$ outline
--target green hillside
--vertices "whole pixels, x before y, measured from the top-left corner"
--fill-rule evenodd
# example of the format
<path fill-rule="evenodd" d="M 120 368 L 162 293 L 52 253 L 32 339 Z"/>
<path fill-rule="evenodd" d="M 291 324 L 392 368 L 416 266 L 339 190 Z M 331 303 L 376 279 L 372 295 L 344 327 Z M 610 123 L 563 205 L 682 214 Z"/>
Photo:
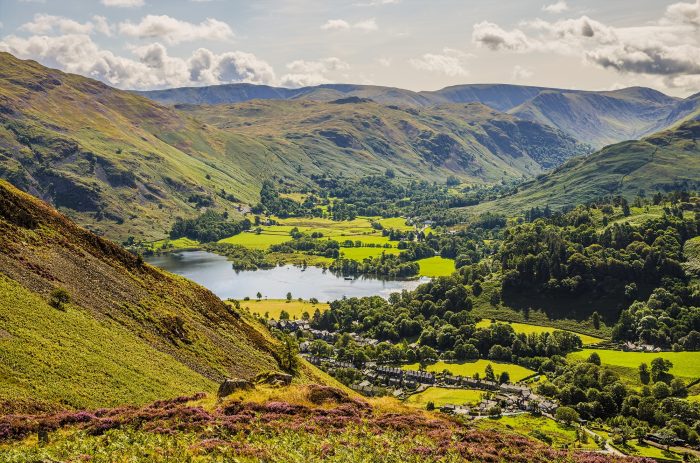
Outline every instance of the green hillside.
<path fill-rule="evenodd" d="M 410 109 L 381 105 L 366 99 L 351 98 L 329 102 L 259 100 L 233 105 L 197 106 L 178 106 L 197 118 L 231 133 L 262 140 L 275 151 L 284 151 L 286 163 L 314 164 L 318 173 L 333 173 L 347 176 L 382 172 L 386 168 L 392 168 L 400 176 L 409 176 L 442 181 L 451 173 L 476 181 L 497 181 L 504 177 L 518 177 L 539 173 L 544 168 L 555 166 L 574 155 L 585 153 L 589 149 L 559 131 L 497 112 L 481 104 L 447 105 L 434 108 Z"/>
<path fill-rule="evenodd" d="M 659 191 L 663 192 L 681 189 L 692 190 L 700 188 L 700 147 L 697 140 L 700 136 L 700 121 L 691 120 L 671 129 L 653 135 L 641 140 L 625 142 L 607 147 L 589 156 L 571 160 L 550 173 L 523 184 L 515 194 L 492 202 L 484 203 L 469 209 L 476 212 L 498 208 L 512 212 L 518 212 L 532 207 L 549 205 L 553 209 L 589 202 L 608 196 L 623 195 L 629 199 L 639 195 L 651 195 Z"/>
<path fill-rule="evenodd" d="M 42 203 L 0 180 L 0 360 L 0 404 L 4 410 L 62 407 L 89 407 L 146 402 L 160 398 L 213 389 L 215 382 L 227 377 L 249 378 L 262 371 L 279 370 L 277 343 L 239 313 L 202 287 L 149 266 L 121 248 L 77 226 Z M 63 303 L 55 303 L 58 288 L 65 290 L 71 300 Z"/>

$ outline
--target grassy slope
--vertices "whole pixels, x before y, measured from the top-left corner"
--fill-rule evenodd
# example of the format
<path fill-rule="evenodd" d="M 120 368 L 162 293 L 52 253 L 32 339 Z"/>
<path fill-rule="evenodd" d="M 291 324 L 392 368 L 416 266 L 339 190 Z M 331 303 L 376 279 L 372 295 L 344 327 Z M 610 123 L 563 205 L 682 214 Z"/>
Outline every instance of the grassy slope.
<path fill-rule="evenodd" d="M 127 92 L 117 90 L 90 79 L 49 69 L 30 61 L 21 61 L 6 53 L 0 53 L 0 175 L 29 192 L 51 202 L 80 223 L 119 239 L 132 235 L 145 238 L 162 237 L 176 215 L 191 216 L 198 211 L 188 199 L 192 194 L 213 197 L 216 207 L 233 211 L 235 204 L 217 195 L 222 190 L 248 202 L 256 200 L 260 181 L 242 169 L 237 158 L 257 152 L 254 144 L 243 137 L 235 137 L 199 123 L 173 110 Z M 236 145 L 235 157 L 229 146 Z"/>
<path fill-rule="evenodd" d="M 0 389 L 0 400 L 16 397 L 28 397 L 39 402 L 55 402 L 59 397 L 66 405 L 111 404 L 124 400 L 139 402 L 181 391 L 195 392 L 225 377 L 250 377 L 261 371 L 277 370 L 276 343 L 253 322 L 238 314 L 207 290 L 189 281 L 140 263 L 133 255 L 77 226 L 39 201 L 0 181 L 0 273 L 4 290 L 0 305 L 0 357 L 5 358 L 2 383 L 12 387 Z M 56 287 L 65 288 L 73 297 L 66 313 L 46 307 L 47 295 Z M 102 393 L 89 397 L 90 389 Z M 44 383 L 56 378 L 57 384 Z M 124 364 L 115 365 L 117 358 Z M 24 324 L 31 319 L 37 323 Z"/>
<path fill-rule="evenodd" d="M 541 172 L 541 164 L 558 164 L 564 158 L 584 152 L 585 148 L 561 132 L 494 111 L 482 105 L 446 105 L 439 108 L 405 109 L 393 108 L 366 101 L 344 104 L 329 102 L 256 100 L 233 105 L 186 107 L 182 108 L 197 118 L 231 133 L 263 139 L 277 150 L 284 152 L 287 163 L 303 167 L 311 156 L 317 168 L 313 173 L 340 173 L 346 176 L 375 173 L 391 168 L 400 176 L 410 176 L 443 182 L 446 174 L 454 172 L 468 179 L 481 181 Z"/>
<path fill-rule="evenodd" d="M 674 375 L 682 378 L 687 381 L 692 381 L 700 379 L 700 352 L 667 352 L 653 353 L 631 352 L 616 351 L 600 349 L 583 349 L 583 350 L 568 354 L 568 358 L 585 360 L 593 352 L 597 352 L 601 359 L 602 364 L 611 366 L 630 384 L 640 385 L 638 371 L 638 366 L 642 363 L 646 363 L 649 365 L 652 360 L 658 357 L 662 357 L 669 360 L 673 363 L 673 367 L 670 372 Z"/>
<path fill-rule="evenodd" d="M 171 356 L 156 350 L 122 326 L 109 320 L 98 320 L 79 308 L 69 306 L 66 311 L 60 311 L 48 305 L 45 299 L 0 274 L 0 307 L 2 332 L 5 336 L 0 336 L 0 388 L 3 400 L 26 402 L 37 399 L 74 408 L 85 407 L 114 406 L 124 403 L 144 403 L 165 397 L 173 397 L 197 391 L 212 391 L 215 386 L 214 382 L 188 368 Z"/>
<path fill-rule="evenodd" d="M 546 332 L 550 333 L 556 330 L 556 328 L 544 326 L 520 323 L 514 323 L 508 322 L 516 333 L 523 333 L 528 334 L 535 333 L 540 334 Z M 584 345 L 591 344 L 596 344 L 602 342 L 604 339 L 574 332 L 573 333 L 580 337 Z M 488 327 L 492 324 L 490 319 L 483 319 L 476 324 L 477 328 Z"/>
<path fill-rule="evenodd" d="M 518 193 L 492 202 L 484 203 L 469 209 L 475 213 L 491 210 L 501 210 L 505 212 L 518 212 L 532 207 L 549 205 L 555 210 L 565 206 L 588 202 L 609 195 L 623 195 L 630 198 L 642 193 L 650 195 L 657 191 L 680 189 L 692 190 L 700 187 L 700 146 L 696 143 L 700 133 L 700 121 L 688 121 L 676 128 L 653 135 L 642 140 L 625 142 L 610 146 L 589 156 L 572 160 L 552 172 L 522 185 Z"/>

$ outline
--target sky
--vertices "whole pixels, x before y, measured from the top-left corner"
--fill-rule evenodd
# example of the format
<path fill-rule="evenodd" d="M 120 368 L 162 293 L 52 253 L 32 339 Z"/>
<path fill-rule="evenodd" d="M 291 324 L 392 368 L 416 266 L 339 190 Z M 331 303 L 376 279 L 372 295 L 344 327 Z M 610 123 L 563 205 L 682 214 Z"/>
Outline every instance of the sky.
<path fill-rule="evenodd" d="M 678 97 L 700 92 L 700 0 L 247 0 L 0 0 L 0 49 L 24 59 L 34 59 L 47 66 L 91 77 L 123 89 L 152 89 L 243 82 L 289 87 L 336 83 L 374 84 L 416 90 L 432 90 L 464 83 L 507 83 L 593 90 L 606 90 L 638 85 L 651 87 Z"/>

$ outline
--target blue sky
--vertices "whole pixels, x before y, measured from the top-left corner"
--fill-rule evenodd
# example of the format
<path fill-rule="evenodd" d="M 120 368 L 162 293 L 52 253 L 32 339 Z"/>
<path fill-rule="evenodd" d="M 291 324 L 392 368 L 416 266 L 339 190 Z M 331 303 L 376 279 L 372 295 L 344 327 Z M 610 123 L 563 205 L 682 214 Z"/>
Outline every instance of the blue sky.
<path fill-rule="evenodd" d="M 671 94 L 683 96 L 700 91 L 700 0 L 586 0 L 429 0 L 352 0 L 348 1 L 292 0 L 172 0 L 0 0 L 0 49 L 54 67 L 96 78 L 118 87 L 144 89 L 247 81 L 289 87 L 336 82 L 388 85 L 416 90 L 430 90 L 461 83 L 499 82 L 587 89 L 609 89 L 635 85 L 649 86 Z"/>

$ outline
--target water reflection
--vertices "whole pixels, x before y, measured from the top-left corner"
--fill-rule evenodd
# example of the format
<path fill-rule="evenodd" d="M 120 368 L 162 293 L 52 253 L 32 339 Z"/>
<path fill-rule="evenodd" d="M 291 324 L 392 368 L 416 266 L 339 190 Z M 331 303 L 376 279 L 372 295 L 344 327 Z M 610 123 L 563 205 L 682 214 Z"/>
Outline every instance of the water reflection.
<path fill-rule="evenodd" d="M 430 279 L 424 277 L 417 280 L 382 280 L 362 277 L 352 280 L 347 280 L 328 271 L 315 267 L 302 268 L 291 266 L 283 266 L 268 270 L 246 271 L 234 271 L 230 262 L 224 257 L 204 251 L 185 251 L 149 257 L 146 262 L 170 272 L 181 275 L 206 287 L 223 299 L 230 298 L 241 299 L 245 297 L 255 298 L 258 291 L 264 296 L 272 299 L 285 298 L 287 293 L 291 292 L 293 297 L 307 299 L 314 297 L 321 301 L 331 301 L 344 297 L 357 297 L 377 295 L 387 298 L 391 293 L 405 289 L 410 290 Z"/>

